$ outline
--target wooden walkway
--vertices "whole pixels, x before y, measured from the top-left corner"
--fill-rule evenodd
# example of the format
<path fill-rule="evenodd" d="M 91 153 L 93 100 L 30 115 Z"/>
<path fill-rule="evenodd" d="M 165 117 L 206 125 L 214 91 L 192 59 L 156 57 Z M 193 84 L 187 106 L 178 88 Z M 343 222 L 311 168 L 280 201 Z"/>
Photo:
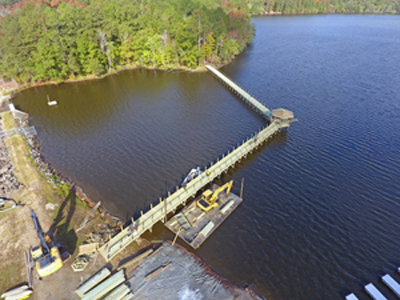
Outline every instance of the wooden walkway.
<path fill-rule="evenodd" d="M 159 202 L 156 206 L 151 205 L 149 210 L 145 213 L 141 212 L 141 216 L 136 220 L 132 220 L 132 224 L 128 226 L 110 240 L 99 249 L 100 254 L 108 261 L 117 255 L 122 250 L 148 230 L 152 230 L 152 227 L 159 221 L 165 222 L 168 214 L 174 213 L 179 206 L 186 204 L 189 199 L 195 197 L 197 192 L 223 174 L 228 172 L 229 168 L 233 167 L 250 153 L 257 149 L 267 140 L 279 131 L 283 125 L 279 120 L 273 120 L 269 125 L 244 140 L 221 158 L 218 158 L 216 163 L 210 163 L 209 166 L 204 168 L 204 172 L 199 176 L 190 182 L 183 188 L 176 187 L 176 191 L 172 193 L 168 193 L 168 197 L 164 199 L 159 198 Z M 244 98 L 252 104 L 252 107 L 259 111 L 269 118 L 273 115 L 270 110 L 247 93 L 225 76 L 210 66 L 206 67 Z"/>
<path fill-rule="evenodd" d="M 211 72 L 219 79 L 230 89 L 233 91 L 242 98 L 242 100 L 249 104 L 252 108 L 259 112 L 261 115 L 265 116 L 270 120 L 272 116 L 272 111 L 267 108 L 264 104 L 257 100 L 253 97 L 247 92 L 240 87 L 225 75 L 220 72 L 211 66 L 207 65 L 206 64 L 206 68 Z"/>

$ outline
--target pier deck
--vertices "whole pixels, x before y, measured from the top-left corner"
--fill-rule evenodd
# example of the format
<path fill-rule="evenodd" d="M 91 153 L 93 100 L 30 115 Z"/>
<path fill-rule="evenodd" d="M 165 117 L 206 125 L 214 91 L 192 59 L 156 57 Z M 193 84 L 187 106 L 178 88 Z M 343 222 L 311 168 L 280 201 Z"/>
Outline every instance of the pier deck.
<path fill-rule="evenodd" d="M 228 217 L 240 204 L 244 200 L 232 193 L 226 195 L 224 191 L 219 194 L 217 202 L 218 206 L 209 212 L 205 213 L 197 206 L 197 202 L 202 196 L 198 197 L 185 207 L 165 224 L 166 227 L 175 234 L 179 233 L 179 237 L 192 247 L 195 250 L 199 248 L 206 240 Z M 219 186 L 213 183 L 211 190 L 215 191 Z"/>
<path fill-rule="evenodd" d="M 155 224 L 160 221 L 164 222 L 167 214 L 174 213 L 178 207 L 186 204 L 189 198 L 193 198 L 198 191 L 213 181 L 224 173 L 228 172 L 229 168 L 234 167 L 239 162 L 261 146 L 264 142 L 280 130 L 280 123 L 274 120 L 270 125 L 259 131 L 250 137 L 242 141 L 241 145 L 219 158 L 215 164 L 212 162 L 209 166 L 204 168 L 205 171 L 200 176 L 189 182 L 185 188 L 176 187 L 175 193 L 169 193 L 168 197 L 164 199 L 160 198 L 159 202 L 156 206 L 151 205 L 149 210 L 145 213 L 141 212 L 141 216 L 130 225 L 120 232 L 104 245 L 100 247 L 99 252 L 108 262 L 121 251 L 145 232 L 152 229 Z"/>
<path fill-rule="evenodd" d="M 219 78 L 232 89 L 236 91 L 245 101 L 250 103 L 256 110 L 260 112 L 269 119 L 269 124 L 263 129 L 258 131 L 250 137 L 235 146 L 233 150 L 224 155 L 215 162 L 211 162 L 208 166 L 204 167 L 204 172 L 199 176 L 187 184 L 185 188 L 176 187 L 176 191 L 172 193 L 168 192 L 168 196 L 164 199 L 160 198 L 158 203 L 154 207 L 151 203 L 150 208 L 146 213 L 141 212 L 141 216 L 136 220 L 132 219 L 132 223 L 111 239 L 105 244 L 100 247 L 99 252 L 108 262 L 122 250 L 148 230 L 152 230 L 152 228 L 158 221 L 167 222 L 167 214 L 174 213 L 178 207 L 186 205 L 188 199 L 195 197 L 196 193 L 224 173 L 227 173 L 229 168 L 235 167 L 235 164 L 246 158 L 251 153 L 257 149 L 267 140 L 282 129 L 287 129 L 291 121 L 274 116 L 267 107 L 251 96 L 223 74 L 208 65 L 207 67 L 210 71 Z"/>
<path fill-rule="evenodd" d="M 254 109 L 264 115 L 269 119 L 271 119 L 272 115 L 272 111 L 267 108 L 266 106 L 256 99 L 230 79 L 225 75 L 220 72 L 213 67 L 206 64 L 206 68 L 221 80 L 231 89 L 237 93 L 243 100 L 247 102 L 254 107 Z"/>

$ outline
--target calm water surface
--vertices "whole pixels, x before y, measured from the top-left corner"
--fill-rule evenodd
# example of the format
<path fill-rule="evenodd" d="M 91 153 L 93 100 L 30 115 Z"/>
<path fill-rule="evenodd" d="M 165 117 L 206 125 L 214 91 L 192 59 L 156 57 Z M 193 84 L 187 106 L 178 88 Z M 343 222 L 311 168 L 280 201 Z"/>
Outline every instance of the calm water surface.
<path fill-rule="evenodd" d="M 227 279 L 240 286 L 251 285 L 262 297 L 270 299 L 341 299 L 349 292 L 355 292 L 360 299 L 368 299 L 361 287 L 372 280 L 391 300 L 395 298 L 377 279 L 386 271 L 399 281 L 400 275 L 393 272 L 400 263 L 400 175 L 400 18 L 396 16 L 321 16 L 253 18 L 258 33 L 251 46 L 223 71 L 258 98 L 273 108 L 283 107 L 293 110 L 299 121 L 293 125 L 287 135 L 279 135 L 222 179 L 235 179 L 234 192 L 239 193 L 239 180 L 245 176 L 245 201 L 196 253 L 212 268 Z M 31 120 L 37 129 L 44 157 L 63 174 L 79 183 L 94 200 L 102 200 L 108 209 L 124 218 L 136 214 L 173 188 L 193 166 L 203 166 L 220 156 L 244 138 L 263 126 L 263 120 L 237 99 L 209 74 L 131 70 L 96 81 L 34 88 L 17 95 L 15 104 L 31 114 Z M 159 223 L 153 233 L 154 238 L 173 236 Z M 59 102 L 59 106 L 52 108 L 46 105 L 46 93 Z"/>

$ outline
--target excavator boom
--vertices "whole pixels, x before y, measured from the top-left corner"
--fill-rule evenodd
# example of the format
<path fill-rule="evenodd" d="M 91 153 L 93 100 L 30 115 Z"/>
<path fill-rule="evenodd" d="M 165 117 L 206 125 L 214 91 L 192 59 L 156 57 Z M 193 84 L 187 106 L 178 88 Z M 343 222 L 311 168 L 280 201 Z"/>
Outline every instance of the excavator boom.
<path fill-rule="evenodd" d="M 209 200 L 210 203 L 214 203 L 218 198 L 219 193 L 226 189 L 226 195 L 228 195 L 229 194 L 233 184 L 233 180 L 231 180 L 231 181 L 223 185 L 217 189 L 215 190 L 213 194 Z"/>
<path fill-rule="evenodd" d="M 43 254 L 45 255 L 48 253 L 50 253 L 50 250 L 45 238 L 45 236 L 34 211 L 31 208 L 31 216 L 35 225 L 37 233 L 41 246 L 43 250 Z"/>

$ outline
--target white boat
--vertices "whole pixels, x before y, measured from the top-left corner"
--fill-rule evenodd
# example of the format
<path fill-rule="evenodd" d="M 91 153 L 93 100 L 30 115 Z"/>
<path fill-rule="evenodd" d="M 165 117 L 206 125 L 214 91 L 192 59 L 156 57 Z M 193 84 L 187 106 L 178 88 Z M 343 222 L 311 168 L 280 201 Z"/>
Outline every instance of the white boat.
<path fill-rule="evenodd" d="M 197 177 L 202 173 L 199 166 L 195 169 L 193 168 L 188 174 L 185 178 L 181 184 L 181 187 L 186 187 L 187 184 L 192 180 Z"/>

